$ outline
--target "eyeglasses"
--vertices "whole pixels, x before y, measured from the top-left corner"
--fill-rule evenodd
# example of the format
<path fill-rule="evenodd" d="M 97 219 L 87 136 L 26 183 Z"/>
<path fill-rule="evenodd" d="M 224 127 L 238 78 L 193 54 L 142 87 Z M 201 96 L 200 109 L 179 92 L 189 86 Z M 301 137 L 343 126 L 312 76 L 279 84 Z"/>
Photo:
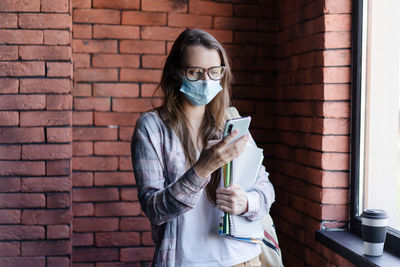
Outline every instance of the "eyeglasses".
<path fill-rule="evenodd" d="M 216 67 L 211 67 L 207 69 L 199 67 L 189 67 L 185 69 L 185 74 L 188 80 L 191 81 L 195 81 L 199 80 L 203 77 L 206 72 L 210 79 L 214 80 L 218 80 L 222 79 L 225 73 L 225 66 L 214 66 Z"/>

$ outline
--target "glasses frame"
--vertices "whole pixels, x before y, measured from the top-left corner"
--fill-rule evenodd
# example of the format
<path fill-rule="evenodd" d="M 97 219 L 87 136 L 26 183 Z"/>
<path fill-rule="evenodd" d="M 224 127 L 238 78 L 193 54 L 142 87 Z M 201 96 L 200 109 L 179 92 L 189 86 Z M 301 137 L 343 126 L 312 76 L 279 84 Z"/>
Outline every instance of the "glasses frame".
<path fill-rule="evenodd" d="M 224 76 L 225 75 L 226 67 L 224 66 L 213 66 L 209 68 L 204 68 L 196 66 L 192 66 L 185 68 L 184 72 L 186 77 L 189 81 L 197 81 L 201 79 L 204 75 L 205 72 L 211 80 L 217 81 L 221 80 Z M 187 71 L 192 68 L 196 68 L 204 70 L 203 71 L 203 75 L 199 78 L 195 80 L 191 79 L 189 79 Z M 222 74 L 221 78 L 217 79 L 212 78 L 209 73 L 210 70 L 214 68 L 222 68 Z"/>

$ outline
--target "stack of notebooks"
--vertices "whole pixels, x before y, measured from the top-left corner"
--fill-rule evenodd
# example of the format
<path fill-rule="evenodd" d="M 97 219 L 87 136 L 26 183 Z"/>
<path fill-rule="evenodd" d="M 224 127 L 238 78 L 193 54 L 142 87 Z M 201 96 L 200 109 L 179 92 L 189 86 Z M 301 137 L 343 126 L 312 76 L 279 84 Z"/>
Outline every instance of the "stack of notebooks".
<path fill-rule="evenodd" d="M 245 192 L 249 191 L 254 188 L 254 186 L 263 158 L 263 150 L 248 142 L 244 151 L 239 157 L 223 166 L 222 170 L 223 184 L 224 187 L 228 187 L 232 183 L 240 185 Z M 225 213 L 221 220 L 219 232 L 221 235 L 243 241 L 255 243 L 260 243 L 262 238 L 264 237 L 264 232 L 261 224 L 257 221 L 253 222 L 242 216 Z"/>

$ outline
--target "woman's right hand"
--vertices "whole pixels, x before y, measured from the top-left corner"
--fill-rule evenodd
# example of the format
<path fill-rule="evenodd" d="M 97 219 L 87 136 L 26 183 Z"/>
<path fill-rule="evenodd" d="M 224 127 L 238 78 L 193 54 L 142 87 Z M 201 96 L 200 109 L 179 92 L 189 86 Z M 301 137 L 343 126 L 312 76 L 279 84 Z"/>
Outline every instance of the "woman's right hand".
<path fill-rule="evenodd" d="M 194 168 L 197 174 L 202 177 L 205 178 L 211 175 L 211 173 L 237 157 L 243 152 L 250 135 L 247 134 L 233 142 L 230 141 L 239 133 L 236 129 L 229 135 L 224 138 L 216 144 L 208 148 L 204 148 L 200 155 L 200 156 L 196 163 L 194 164 Z"/>

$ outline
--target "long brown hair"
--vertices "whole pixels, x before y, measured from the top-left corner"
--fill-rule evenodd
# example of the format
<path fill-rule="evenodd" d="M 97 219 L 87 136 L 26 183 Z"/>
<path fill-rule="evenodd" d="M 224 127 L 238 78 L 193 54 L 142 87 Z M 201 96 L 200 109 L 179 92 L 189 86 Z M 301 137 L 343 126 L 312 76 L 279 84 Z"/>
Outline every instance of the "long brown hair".
<path fill-rule="evenodd" d="M 165 122 L 175 133 L 182 143 L 188 166 L 192 166 L 196 161 L 196 151 L 195 146 L 188 128 L 188 121 L 183 111 L 183 95 L 180 91 L 182 84 L 181 74 L 186 62 L 185 56 L 187 47 L 198 45 L 203 46 L 209 49 L 214 49 L 219 53 L 221 60 L 221 65 L 225 66 L 226 71 L 224 76 L 221 80 L 221 85 L 223 89 L 205 108 L 205 113 L 199 131 L 199 135 L 204 146 L 209 140 L 221 138 L 222 134 L 222 129 L 225 123 L 225 111 L 230 103 L 230 98 L 229 93 L 232 76 L 228 58 L 224 49 L 220 43 L 210 34 L 201 30 L 195 29 L 187 29 L 181 33 L 175 41 L 167 58 L 163 70 L 161 80 L 157 88 L 162 90 L 164 94 L 163 104 L 160 108 L 166 116 Z M 215 203 L 216 195 L 216 190 L 220 181 L 220 173 L 218 169 L 211 176 L 211 180 L 205 189 L 209 200 Z"/>

